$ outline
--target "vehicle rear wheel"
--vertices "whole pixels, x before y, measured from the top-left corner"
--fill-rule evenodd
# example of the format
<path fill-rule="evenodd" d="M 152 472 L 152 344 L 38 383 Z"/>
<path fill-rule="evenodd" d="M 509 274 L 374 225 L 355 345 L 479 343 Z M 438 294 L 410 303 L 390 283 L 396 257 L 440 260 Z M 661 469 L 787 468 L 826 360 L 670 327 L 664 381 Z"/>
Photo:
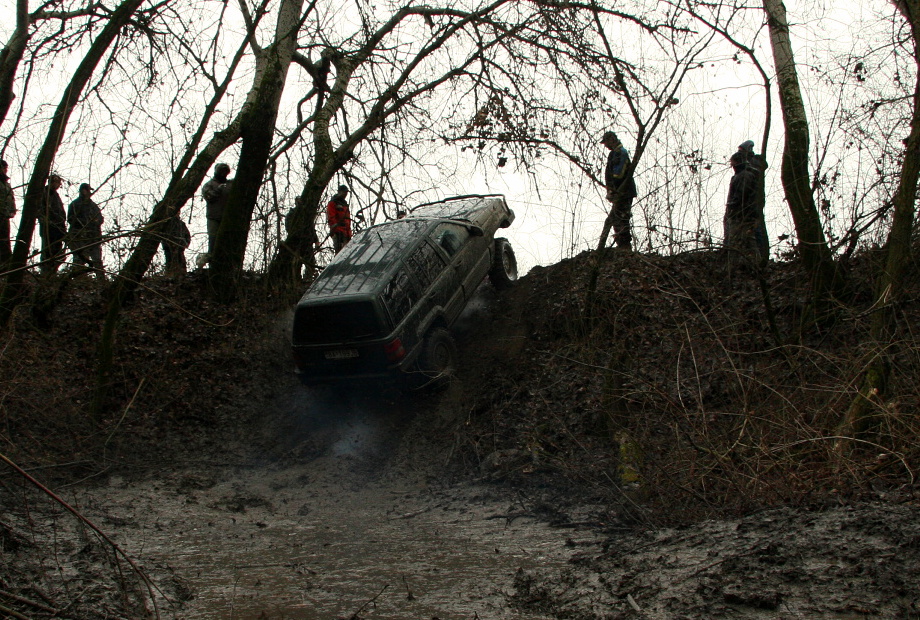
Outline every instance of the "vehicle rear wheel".
<path fill-rule="evenodd" d="M 447 386 L 455 371 L 457 352 L 455 341 L 447 329 L 439 327 L 431 330 L 425 339 L 418 364 L 420 373 L 420 388 L 442 388 Z"/>
<path fill-rule="evenodd" d="M 489 273 L 490 282 L 498 289 L 506 289 L 511 287 L 518 278 L 518 272 L 516 258 L 513 249 L 507 239 L 503 238 L 497 238 L 494 240 L 495 250 L 492 268 Z"/>

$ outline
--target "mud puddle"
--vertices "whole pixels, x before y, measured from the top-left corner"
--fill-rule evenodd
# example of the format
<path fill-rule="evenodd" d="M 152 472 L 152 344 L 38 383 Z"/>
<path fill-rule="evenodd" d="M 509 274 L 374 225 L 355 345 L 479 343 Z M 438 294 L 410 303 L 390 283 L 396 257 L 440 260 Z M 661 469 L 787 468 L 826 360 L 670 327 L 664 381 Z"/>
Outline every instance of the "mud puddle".
<path fill-rule="evenodd" d="M 553 617 L 532 611 L 521 614 L 510 603 L 518 571 L 563 568 L 576 545 L 597 542 L 596 534 L 551 526 L 529 514 L 523 501 L 488 486 L 444 484 L 431 467 L 444 461 L 450 448 L 444 419 L 425 411 L 406 411 L 398 404 L 375 406 L 354 402 L 341 410 L 299 404 L 268 440 L 271 453 L 253 458 L 250 448 L 243 464 L 168 468 L 139 481 L 112 476 L 105 485 L 75 491 L 84 514 L 104 526 L 160 587 L 158 605 L 164 618 L 342 618 L 539 619 Z"/>

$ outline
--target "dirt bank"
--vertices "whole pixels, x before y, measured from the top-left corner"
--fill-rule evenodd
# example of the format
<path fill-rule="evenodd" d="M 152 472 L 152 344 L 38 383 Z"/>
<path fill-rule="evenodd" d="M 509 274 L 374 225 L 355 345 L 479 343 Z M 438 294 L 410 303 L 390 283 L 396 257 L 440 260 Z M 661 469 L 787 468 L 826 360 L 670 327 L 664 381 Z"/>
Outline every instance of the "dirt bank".
<path fill-rule="evenodd" d="M 90 280 L 70 283 L 52 313 L 22 314 L 3 344 L 3 437 L 8 454 L 99 529 L 97 533 L 8 467 L 0 477 L 0 611 L 27 617 L 308 618 L 576 619 L 753 617 L 790 618 L 918 618 L 918 489 L 912 473 L 917 454 L 910 414 L 917 407 L 916 358 L 900 356 L 885 428 L 865 448 L 833 461 L 827 440 L 841 406 L 851 398 L 864 327 L 858 299 L 846 321 L 804 333 L 801 276 L 795 264 L 775 264 L 764 276 L 772 307 L 755 278 L 726 280 L 716 256 L 615 256 L 604 265 L 592 321 L 584 322 L 587 256 L 535 270 L 505 295 L 484 287 L 455 331 L 463 355 L 455 382 L 444 393 L 409 396 L 388 391 L 308 390 L 294 383 L 287 351 L 290 316 L 256 283 L 236 308 L 208 304 L 200 279 L 153 280 L 128 311 L 120 331 L 109 413 L 100 422 L 86 418 L 101 297 Z M 901 309 L 906 333 L 916 321 L 917 307 Z M 777 348 L 775 333 L 798 341 Z M 893 346 L 916 351 L 902 334 Z"/>

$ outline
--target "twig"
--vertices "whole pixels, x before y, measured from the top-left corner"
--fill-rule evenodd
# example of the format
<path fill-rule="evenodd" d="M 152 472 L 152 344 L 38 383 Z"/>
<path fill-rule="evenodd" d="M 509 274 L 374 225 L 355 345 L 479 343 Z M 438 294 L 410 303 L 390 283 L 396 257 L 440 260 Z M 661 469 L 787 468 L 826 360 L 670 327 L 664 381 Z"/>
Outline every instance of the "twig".
<path fill-rule="evenodd" d="M 0 460 L 15 470 L 28 481 L 63 507 L 92 530 L 101 538 L 110 545 L 117 555 L 121 555 L 128 563 L 145 584 L 153 606 L 154 617 L 160 619 L 154 588 L 167 599 L 166 595 L 156 588 L 147 576 L 126 553 L 99 528 L 60 497 L 26 472 L 6 456 L 0 452 Z"/>
<path fill-rule="evenodd" d="M 375 602 L 383 593 L 389 586 L 389 584 L 385 584 L 380 591 L 373 597 L 367 601 L 355 612 L 350 616 L 349 615 L 349 620 L 360 620 L 359 614 L 367 607 Z"/>
<path fill-rule="evenodd" d="M 1 612 L 19 620 L 31 620 L 29 617 L 19 613 L 0 604 L 0 612 Z"/>
<path fill-rule="evenodd" d="M 113 428 L 105 442 L 104 447 L 107 447 L 112 438 L 124 420 L 136 399 L 146 380 L 146 377 L 142 377 L 131 399 L 126 406 L 121 417 L 118 422 Z"/>
<path fill-rule="evenodd" d="M 408 601 L 413 601 L 415 598 L 409 586 L 406 578 L 403 574 L 402 579 L 402 580 L 406 589 L 407 595 L 406 597 Z"/>
<path fill-rule="evenodd" d="M 902 455 L 876 443 L 852 437 L 840 436 L 831 436 L 804 439 L 777 446 L 770 450 L 774 453 L 784 449 L 805 443 L 809 443 L 828 440 L 837 441 L 842 440 L 865 444 L 878 449 L 886 453 L 891 454 L 900 460 L 910 477 L 910 484 L 914 483 L 915 477 L 911 469 L 905 459 Z"/>
<path fill-rule="evenodd" d="M 633 609 L 637 612 L 642 612 L 641 608 L 632 596 L 631 594 L 627 594 L 626 597 L 628 602 Z"/>
<path fill-rule="evenodd" d="M 37 609 L 54 615 L 58 615 L 58 610 L 43 604 L 31 600 L 4 590 L 0 590 L 0 596 L 2 596 L 21 603 L 32 606 Z"/>

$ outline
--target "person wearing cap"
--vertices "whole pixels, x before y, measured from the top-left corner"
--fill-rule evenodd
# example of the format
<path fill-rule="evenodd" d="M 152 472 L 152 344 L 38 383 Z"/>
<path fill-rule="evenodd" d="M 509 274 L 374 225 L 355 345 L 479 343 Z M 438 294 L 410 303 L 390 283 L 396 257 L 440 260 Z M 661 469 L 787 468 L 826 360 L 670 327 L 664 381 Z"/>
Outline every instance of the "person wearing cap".
<path fill-rule="evenodd" d="M 758 219 L 758 213 L 756 197 L 757 180 L 754 172 L 749 165 L 743 150 L 737 150 L 730 158 L 729 162 L 735 172 L 730 181 L 724 221 L 725 227 L 725 237 L 724 244 L 729 254 L 729 264 L 735 264 L 742 255 L 751 258 L 758 256 L 759 250 L 755 237 L 754 229 Z"/>
<path fill-rule="evenodd" d="M 605 171 L 605 183 L 607 190 L 607 200 L 612 203 L 610 216 L 614 234 L 614 243 L 618 249 L 632 250 L 631 219 L 632 202 L 637 195 L 636 187 L 630 167 L 630 160 L 628 151 L 622 144 L 615 132 L 607 130 L 602 137 L 601 143 L 610 150 L 607 160 Z"/>
<path fill-rule="evenodd" d="M 41 273 L 55 274 L 63 261 L 64 240 L 66 235 L 67 218 L 63 203 L 58 191 L 62 185 L 62 178 L 56 174 L 51 174 L 44 190 L 42 209 L 39 215 L 39 228 L 42 245 L 41 250 Z"/>
<path fill-rule="evenodd" d="M 231 169 L 227 163 L 218 163 L 214 169 L 214 176 L 202 186 L 202 195 L 206 203 L 206 209 L 208 244 L 207 253 L 198 257 L 197 262 L 199 268 L 208 262 L 213 252 L 215 242 L 229 194 L 232 180 L 227 179 Z"/>
<path fill-rule="evenodd" d="M 352 238 L 352 223 L 348 204 L 346 200 L 349 190 L 348 186 L 344 185 L 340 185 L 336 193 L 327 205 L 327 222 L 329 227 L 335 253 L 338 254 L 341 250 Z"/>
<path fill-rule="evenodd" d="M 4 160 L 0 160 L 0 267 L 10 260 L 12 254 L 10 242 L 11 233 L 10 222 L 17 212 L 14 195 L 8 175 L 8 163 Z"/>
<path fill-rule="evenodd" d="M 102 257 L 102 226 L 104 219 L 100 208 L 91 198 L 93 191 L 89 183 L 84 183 L 79 186 L 79 197 L 69 204 L 67 219 L 69 227 L 68 236 L 68 243 L 72 251 L 75 264 L 83 264 L 88 265 L 98 279 L 105 279 Z"/>

